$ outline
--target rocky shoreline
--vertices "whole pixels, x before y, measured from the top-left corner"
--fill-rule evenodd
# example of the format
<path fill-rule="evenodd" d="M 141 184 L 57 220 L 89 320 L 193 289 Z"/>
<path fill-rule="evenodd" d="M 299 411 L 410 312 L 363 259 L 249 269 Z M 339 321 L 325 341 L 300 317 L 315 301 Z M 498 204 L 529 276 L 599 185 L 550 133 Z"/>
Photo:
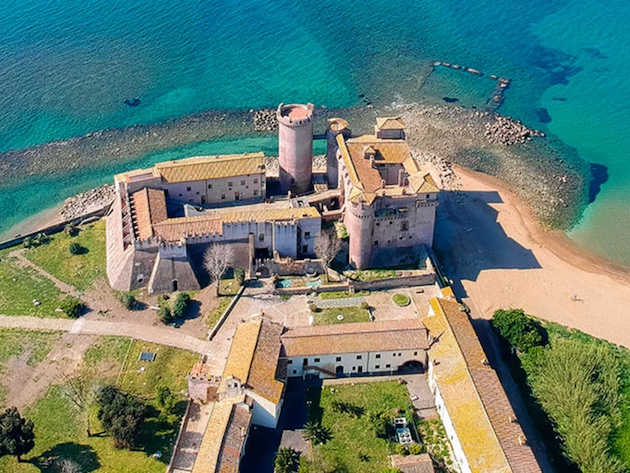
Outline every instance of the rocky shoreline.
<path fill-rule="evenodd" d="M 587 164 L 578 158 L 572 150 L 513 119 L 494 113 L 452 105 L 394 104 L 388 107 L 356 107 L 340 109 L 317 107 L 315 115 L 315 133 L 324 133 L 328 117 L 341 116 L 348 120 L 355 135 L 372 132 L 374 120 L 377 116 L 401 115 L 407 124 L 409 140 L 415 155 L 420 159 L 438 159 L 444 169 L 442 178 L 448 180 L 451 162 L 501 178 L 534 208 L 535 213 L 544 225 L 561 229 L 570 228 L 578 219 L 586 203 L 590 174 Z M 85 168 L 129 162 L 152 152 L 223 138 L 276 133 L 277 125 L 274 108 L 257 110 L 215 111 L 198 114 L 160 124 L 135 126 L 123 129 L 101 131 L 64 141 L 54 142 L 31 148 L 0 153 L 0 173 L 5 181 L 16 185 L 32 176 L 67 175 Z M 75 210 L 67 209 L 67 215 L 75 215 Z M 80 209 L 82 203 L 70 207 Z"/>
<path fill-rule="evenodd" d="M 113 185 L 108 184 L 103 186 L 83 192 L 67 199 L 64 203 L 59 213 L 63 220 L 71 220 L 88 214 L 109 205 L 113 202 L 115 195 L 115 189 Z"/>

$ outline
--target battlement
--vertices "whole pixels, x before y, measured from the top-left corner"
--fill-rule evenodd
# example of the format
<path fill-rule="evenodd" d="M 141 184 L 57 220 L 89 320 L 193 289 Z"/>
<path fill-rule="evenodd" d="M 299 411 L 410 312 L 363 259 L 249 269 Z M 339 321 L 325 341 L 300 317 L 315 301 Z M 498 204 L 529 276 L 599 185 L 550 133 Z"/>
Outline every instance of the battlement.
<path fill-rule="evenodd" d="M 276 115 L 279 123 L 287 127 L 296 128 L 303 126 L 308 125 L 312 122 L 313 118 L 314 105 L 310 103 L 306 104 L 279 104 Z"/>

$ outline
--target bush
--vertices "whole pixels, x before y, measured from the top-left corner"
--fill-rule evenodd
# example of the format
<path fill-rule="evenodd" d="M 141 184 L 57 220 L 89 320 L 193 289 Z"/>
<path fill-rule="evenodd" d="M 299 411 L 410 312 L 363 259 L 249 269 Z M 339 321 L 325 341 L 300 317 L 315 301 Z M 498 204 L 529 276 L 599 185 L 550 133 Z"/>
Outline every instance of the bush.
<path fill-rule="evenodd" d="M 383 473 L 401 473 L 403 472 L 399 469 L 394 467 L 387 467 L 380 472 Z"/>
<path fill-rule="evenodd" d="M 368 303 L 364 301 L 362 302 L 361 302 L 359 307 L 364 310 L 368 310 L 370 307 Z"/>
<path fill-rule="evenodd" d="M 107 385 L 100 389 L 97 395 L 97 402 L 99 406 L 98 417 L 103 427 L 112 437 L 117 448 L 126 448 L 131 449 L 136 445 L 137 437 L 143 422 L 146 412 L 146 406 L 134 396 L 124 392 L 114 385 Z"/>
<path fill-rule="evenodd" d="M 77 255 L 81 254 L 83 249 L 82 248 L 77 242 L 72 242 L 69 246 L 69 253 L 73 255 Z"/>
<path fill-rule="evenodd" d="M 526 352 L 534 347 L 543 345 L 543 339 L 541 333 L 541 327 L 531 318 L 525 314 L 523 310 L 518 309 L 512 310 L 498 310 L 494 312 L 492 322 L 493 328 L 512 346 L 522 352 Z"/>
<path fill-rule="evenodd" d="M 78 318 L 83 311 L 85 306 L 81 300 L 77 298 L 69 296 L 65 298 L 61 303 L 60 308 L 68 317 L 73 318 Z"/>
<path fill-rule="evenodd" d="M 26 237 L 23 241 L 23 247 L 26 248 L 30 248 L 34 246 L 33 238 L 29 236 L 30 237 Z"/>
<path fill-rule="evenodd" d="M 67 224 L 64 228 L 64 233 L 68 236 L 73 237 L 77 235 L 78 233 L 78 229 L 74 224 L 70 223 L 71 224 Z"/>
<path fill-rule="evenodd" d="M 240 285 L 244 284 L 245 277 L 245 273 L 244 269 L 240 268 L 236 268 L 233 272 L 235 281 Z"/>
<path fill-rule="evenodd" d="M 318 310 L 318 308 L 316 304 L 309 304 L 309 306 L 308 307 L 311 313 L 316 313 Z"/>
<path fill-rule="evenodd" d="M 414 443 L 410 445 L 409 444 L 408 451 L 410 455 L 418 455 L 422 453 L 422 447 L 420 444 Z"/>
<path fill-rule="evenodd" d="M 125 309 L 129 310 L 133 310 L 135 306 L 137 301 L 135 297 L 132 293 L 128 292 L 117 292 L 116 295 L 117 300 L 122 304 Z"/>
<path fill-rule="evenodd" d="M 171 324 L 173 321 L 173 316 L 170 309 L 166 304 L 160 306 L 158 311 L 158 315 L 161 321 L 165 324 Z"/>
<path fill-rule="evenodd" d="M 174 303 L 173 308 L 173 314 L 172 314 L 174 318 L 182 318 L 185 314 L 186 310 L 191 299 L 189 294 L 185 292 L 178 293 L 178 295 Z"/>
<path fill-rule="evenodd" d="M 409 453 L 406 447 L 403 445 L 399 443 L 397 443 L 394 448 L 395 453 L 399 455 L 408 455 Z"/>
<path fill-rule="evenodd" d="M 169 413 L 171 412 L 175 404 L 175 398 L 169 388 L 165 386 L 161 386 L 157 388 L 156 399 L 158 405 L 164 412 Z"/>
<path fill-rule="evenodd" d="M 403 294 L 394 294 L 393 299 L 394 303 L 399 306 L 402 307 L 409 305 L 411 301 L 409 297 Z"/>

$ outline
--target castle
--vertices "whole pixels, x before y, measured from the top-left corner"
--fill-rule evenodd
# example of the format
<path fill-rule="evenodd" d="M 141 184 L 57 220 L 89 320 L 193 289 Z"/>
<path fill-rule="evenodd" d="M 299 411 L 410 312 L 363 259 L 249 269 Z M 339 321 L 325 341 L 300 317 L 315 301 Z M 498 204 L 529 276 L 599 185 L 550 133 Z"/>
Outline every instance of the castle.
<path fill-rule="evenodd" d="M 268 274 L 273 262 L 281 259 L 309 261 L 315 257 L 315 244 L 322 228 L 323 215 L 329 207 L 339 206 L 335 215 L 345 224 L 349 237 L 349 263 L 359 270 L 377 266 L 422 245 L 432 246 L 438 188 L 430 174 L 422 171 L 412 156 L 406 140 L 404 123 L 399 117 L 378 118 L 374 135 L 352 136 L 347 122 L 340 118 L 330 119 L 327 131 L 327 169 L 324 176 L 328 206 L 324 206 L 313 190 L 313 104 L 280 104 L 276 113 L 279 126 L 279 180 L 280 196 L 272 196 L 268 186 L 273 180 L 268 176 L 263 153 L 201 157 L 159 163 L 150 168 L 115 175 L 116 198 L 107 219 L 107 273 L 111 286 L 118 290 L 131 290 L 146 286 L 151 293 L 198 289 L 204 276 L 201 263 L 204 250 L 210 243 L 227 243 L 234 246 L 238 261 L 234 265 L 245 268 L 249 277 Z"/>

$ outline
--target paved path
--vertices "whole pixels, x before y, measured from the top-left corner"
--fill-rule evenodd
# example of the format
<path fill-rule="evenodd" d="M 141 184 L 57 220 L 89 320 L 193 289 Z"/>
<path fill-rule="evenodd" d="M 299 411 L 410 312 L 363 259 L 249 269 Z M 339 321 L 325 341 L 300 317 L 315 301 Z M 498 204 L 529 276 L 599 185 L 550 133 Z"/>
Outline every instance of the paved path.
<path fill-rule="evenodd" d="M 361 303 L 366 302 L 366 298 L 363 296 L 359 296 L 355 297 L 350 297 L 331 299 L 323 299 L 319 297 L 315 298 L 314 301 L 315 305 L 319 308 L 326 308 L 349 307 L 358 307 Z"/>
<path fill-rule="evenodd" d="M 121 322 L 95 321 L 82 318 L 74 320 L 51 318 L 42 318 L 30 316 L 12 316 L 0 315 L 0 328 L 18 328 L 30 330 L 55 331 L 63 331 L 75 334 L 86 334 L 106 336 L 121 336 L 174 347 L 203 354 L 208 354 L 211 359 L 216 344 L 186 335 L 181 335 L 175 328 L 162 326 L 150 326 Z"/>

